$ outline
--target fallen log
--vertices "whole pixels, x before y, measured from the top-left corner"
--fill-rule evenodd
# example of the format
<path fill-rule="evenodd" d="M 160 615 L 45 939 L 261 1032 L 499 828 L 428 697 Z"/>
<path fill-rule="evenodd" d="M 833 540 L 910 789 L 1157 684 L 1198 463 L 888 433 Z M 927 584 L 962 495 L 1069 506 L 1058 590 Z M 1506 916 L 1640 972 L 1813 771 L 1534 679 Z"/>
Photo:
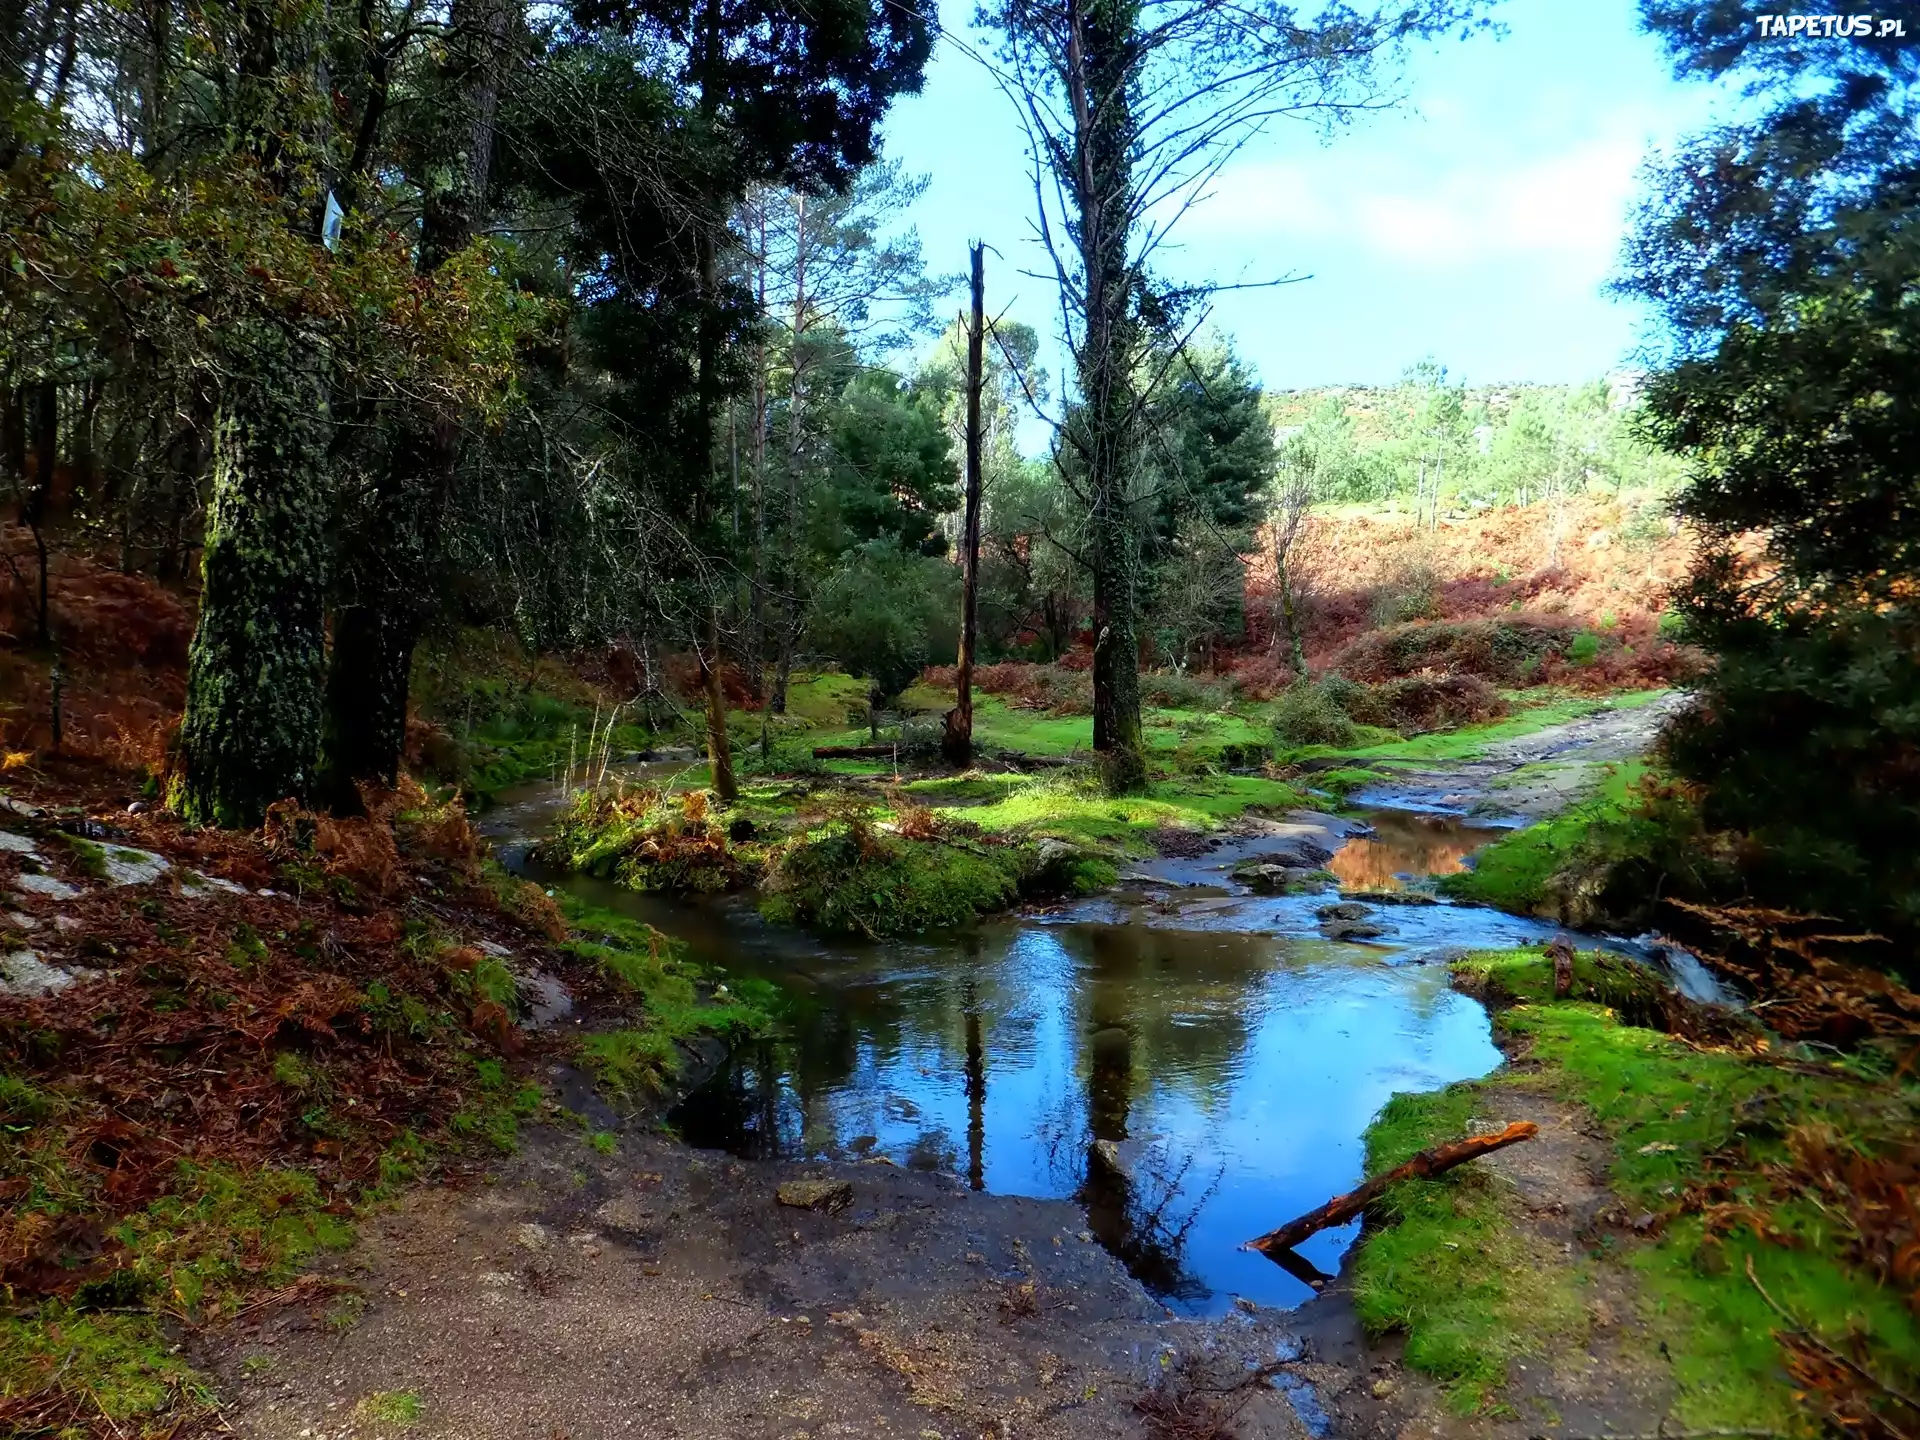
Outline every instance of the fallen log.
<path fill-rule="evenodd" d="M 813 748 L 812 755 L 818 759 L 890 759 L 897 756 L 901 747 L 896 744 L 872 744 L 866 745 L 822 746 Z"/>
<path fill-rule="evenodd" d="M 1321 1230 L 1347 1222 L 1365 1210 L 1390 1185 L 1410 1178 L 1431 1178 L 1471 1159 L 1535 1136 L 1539 1130 L 1534 1122 L 1518 1121 L 1498 1133 L 1474 1136 L 1419 1152 L 1412 1159 L 1272 1231 L 1246 1243 L 1242 1248 L 1270 1255 L 1293 1248 Z"/>

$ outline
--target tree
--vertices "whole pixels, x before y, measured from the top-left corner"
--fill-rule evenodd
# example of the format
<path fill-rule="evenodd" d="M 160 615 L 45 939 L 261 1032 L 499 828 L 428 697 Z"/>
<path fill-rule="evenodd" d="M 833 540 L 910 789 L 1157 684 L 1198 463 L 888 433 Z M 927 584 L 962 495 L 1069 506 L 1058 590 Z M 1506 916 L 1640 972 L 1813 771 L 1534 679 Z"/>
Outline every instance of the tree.
<path fill-rule="evenodd" d="M 1058 280 L 1065 337 L 1074 357 L 1074 403 L 1059 428 L 1058 449 L 1069 453 L 1089 514 L 1086 559 L 1094 579 L 1094 745 L 1104 755 L 1107 785 L 1116 792 L 1137 789 L 1146 780 L 1138 676 L 1140 582 L 1136 508 L 1142 456 L 1143 405 L 1157 378 L 1147 362 L 1152 339 L 1172 354 L 1190 333 L 1189 314 L 1206 292 L 1156 284 L 1151 266 L 1175 224 L 1244 142 L 1281 115 L 1333 116 L 1381 98 L 1379 63 L 1407 41 L 1460 27 L 1481 7 L 1472 0 L 1409 0 L 1362 13 L 1341 4 L 1308 15 L 1270 0 L 1002 0 L 982 12 L 1001 34 L 1002 82 L 1026 124 L 1039 206 L 1036 222 Z"/>
<path fill-rule="evenodd" d="M 1327 496 L 1328 487 L 1322 451 L 1303 435 L 1295 437 L 1280 451 L 1266 523 L 1279 623 L 1274 630 L 1275 648 L 1284 634 L 1296 679 L 1306 680 L 1308 673 L 1299 609 L 1299 587 L 1293 563 L 1312 508 Z"/>
<path fill-rule="evenodd" d="M 1647 388 L 1647 432 L 1692 467 L 1674 506 L 1703 535 L 1702 553 L 1679 603 L 1691 636 L 1716 658 L 1697 705 L 1673 727 L 1666 747 L 1676 770 L 1700 788 L 1706 823 L 1737 836 L 1741 879 L 1773 905 L 1823 911 L 1911 945 L 1920 918 L 1920 620 L 1913 589 L 1920 572 L 1920 498 L 1911 457 L 1920 415 L 1920 314 L 1911 302 L 1920 249 L 1913 222 L 1920 194 L 1920 54 L 1894 37 L 1867 37 L 1845 45 L 1758 42 L 1739 7 L 1647 0 L 1642 18 L 1667 44 L 1680 74 L 1744 79 L 1754 102 L 1750 116 L 1697 137 L 1657 176 L 1639 216 L 1623 288 L 1657 303 L 1670 325 L 1671 355 Z M 1920 6 L 1899 4 L 1887 12 L 1920 31 Z M 1765 548 L 1757 560 L 1742 548 L 1751 535 Z"/>
<path fill-rule="evenodd" d="M 964 424 L 965 488 L 960 557 L 962 596 L 956 672 L 956 706 L 947 714 L 943 746 L 948 762 L 963 769 L 971 763 L 973 718 L 971 686 L 977 639 L 978 604 L 984 476 L 984 434 L 982 412 L 985 331 L 984 296 L 984 244 L 976 241 L 970 248 L 971 272 Z"/>

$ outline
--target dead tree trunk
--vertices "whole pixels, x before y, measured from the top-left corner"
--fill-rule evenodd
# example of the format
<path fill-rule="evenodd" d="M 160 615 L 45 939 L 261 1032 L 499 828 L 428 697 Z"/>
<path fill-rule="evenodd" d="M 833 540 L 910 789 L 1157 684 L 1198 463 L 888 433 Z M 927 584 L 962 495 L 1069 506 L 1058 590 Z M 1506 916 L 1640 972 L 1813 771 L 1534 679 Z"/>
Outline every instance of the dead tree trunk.
<path fill-rule="evenodd" d="M 1268 1233 L 1250 1241 L 1243 1247 L 1269 1254 L 1293 1248 L 1320 1231 L 1356 1218 L 1393 1183 L 1412 1178 L 1431 1178 L 1469 1160 L 1535 1136 L 1539 1128 L 1533 1122 L 1514 1122 L 1495 1134 L 1475 1136 L 1419 1152 L 1412 1159 Z"/>
<path fill-rule="evenodd" d="M 966 386 L 966 486 L 961 558 L 963 587 L 961 627 L 957 660 L 956 705 L 947 715 L 943 749 L 948 762 L 962 769 L 971 763 L 973 714 L 971 688 L 977 628 L 978 575 L 983 481 L 981 404 L 983 375 L 984 297 L 984 242 L 971 246 L 971 305 L 968 334 L 968 366 Z"/>

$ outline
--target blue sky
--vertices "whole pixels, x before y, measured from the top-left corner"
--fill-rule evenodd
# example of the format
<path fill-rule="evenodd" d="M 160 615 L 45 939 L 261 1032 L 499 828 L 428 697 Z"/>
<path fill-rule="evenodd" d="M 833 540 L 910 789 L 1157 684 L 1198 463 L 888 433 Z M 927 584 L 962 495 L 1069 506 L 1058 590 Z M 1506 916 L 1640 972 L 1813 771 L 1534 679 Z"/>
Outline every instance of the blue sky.
<path fill-rule="evenodd" d="M 1593 377 L 1632 358 L 1643 318 L 1602 291 L 1616 264 L 1643 157 L 1707 122 L 1714 97 L 1705 86 L 1675 82 L 1656 44 L 1636 29 L 1634 0 L 1508 0 L 1496 10 L 1508 33 L 1419 51 L 1404 72 L 1405 104 L 1395 111 L 1364 116 L 1323 143 L 1317 129 L 1292 121 L 1257 139 L 1220 178 L 1210 199 L 1184 219 L 1164 268 L 1182 280 L 1244 281 L 1290 273 L 1310 277 L 1280 288 L 1219 296 L 1215 318 L 1270 388 L 1389 381 L 1429 354 L 1465 382 L 1564 381 Z M 933 269 L 963 270 L 968 238 L 980 235 L 1001 253 L 988 259 L 989 304 L 1052 334 L 1059 328 L 1052 284 L 1017 273 L 1045 268 L 1030 225 L 1034 202 L 1019 129 L 1009 105 L 974 61 L 945 40 L 938 45 L 923 94 L 900 101 L 887 121 L 887 154 L 932 179 L 912 214 Z"/>

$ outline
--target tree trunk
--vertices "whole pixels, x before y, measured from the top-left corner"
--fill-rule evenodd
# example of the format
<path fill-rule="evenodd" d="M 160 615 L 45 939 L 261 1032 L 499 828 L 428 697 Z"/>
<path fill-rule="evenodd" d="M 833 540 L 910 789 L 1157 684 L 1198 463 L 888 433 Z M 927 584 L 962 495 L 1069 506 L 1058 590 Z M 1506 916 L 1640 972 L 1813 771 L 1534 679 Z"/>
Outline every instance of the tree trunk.
<path fill-rule="evenodd" d="M 716 603 L 710 611 L 706 642 L 699 652 L 701 677 L 705 694 L 709 757 L 714 795 L 724 805 L 731 805 L 737 798 L 737 787 L 732 763 L 725 700 L 721 674 L 719 607 Z"/>
<path fill-rule="evenodd" d="M 359 811 L 359 783 L 395 784 L 404 745 L 412 659 L 429 613 L 424 579 L 438 556 L 444 518 L 454 485 L 461 448 L 457 417 L 420 411 L 404 417 L 364 532 L 349 550 L 328 678 L 318 794 L 341 814 Z M 455 0 L 450 15 L 452 31 L 465 53 L 447 62 L 464 70 L 460 123 L 453 127 L 462 151 L 452 158 L 453 182 L 429 189 L 424 206 L 418 269 L 429 276 L 471 243 L 485 207 L 500 90 L 501 57 L 508 41 L 509 13 L 506 0 Z"/>
<path fill-rule="evenodd" d="M 786 713 L 787 692 L 799 632 L 799 534 L 804 523 L 802 470 L 804 465 L 803 414 L 805 397 L 806 367 L 803 357 L 804 339 L 808 326 L 806 196 L 797 195 L 794 300 L 790 330 L 791 356 L 788 413 L 788 509 L 783 545 L 783 587 L 780 647 L 770 708 L 774 714 Z"/>
<path fill-rule="evenodd" d="M 948 713 L 942 746 L 948 763 L 963 769 L 971 764 L 973 713 L 971 687 L 977 627 L 978 583 L 983 478 L 982 463 L 981 395 L 983 378 L 984 300 L 984 242 L 971 247 L 971 304 L 968 337 L 965 504 L 962 540 L 962 613 L 957 661 L 956 706 Z"/>
<path fill-rule="evenodd" d="M 1134 123 L 1128 89 L 1137 7 L 1131 0 L 1068 0 L 1066 78 L 1075 127 L 1073 193 L 1086 304 L 1083 340 L 1075 360 L 1081 401 L 1079 446 L 1090 494 L 1090 554 L 1094 583 L 1094 748 L 1105 756 L 1105 782 L 1113 794 L 1139 790 L 1146 778 L 1140 709 L 1137 619 L 1137 536 L 1130 491 L 1138 427 L 1133 382 L 1139 328 L 1133 316 L 1128 262 L 1130 185 Z"/>
<path fill-rule="evenodd" d="M 189 821 L 237 828 L 258 825 L 268 806 L 285 797 L 305 798 L 311 785 L 319 735 L 326 557 L 326 457 L 329 428 L 324 362 L 304 339 L 256 322 L 233 349 L 215 423 L 213 492 L 206 530 L 200 612 L 190 651 L 187 697 L 169 803 Z"/>

